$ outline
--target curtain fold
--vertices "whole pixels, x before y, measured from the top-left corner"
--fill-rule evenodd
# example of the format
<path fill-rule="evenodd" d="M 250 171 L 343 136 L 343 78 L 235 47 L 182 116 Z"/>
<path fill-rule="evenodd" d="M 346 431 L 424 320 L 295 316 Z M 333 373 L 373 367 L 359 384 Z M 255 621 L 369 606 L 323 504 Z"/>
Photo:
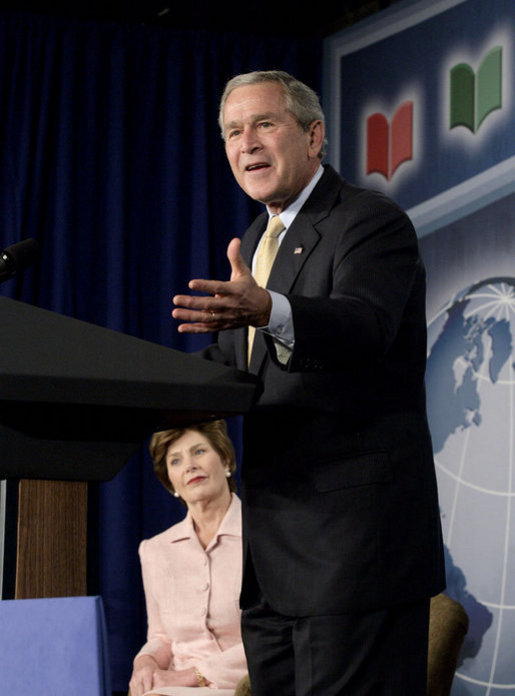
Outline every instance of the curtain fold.
<path fill-rule="evenodd" d="M 257 69 L 285 68 L 317 89 L 321 83 L 322 42 L 191 31 L 175 31 L 155 27 L 84 21 L 6 12 L 0 13 L 0 239 L 2 249 L 26 237 L 36 237 L 42 246 L 42 263 L 0 286 L 1 294 L 188 352 L 202 347 L 210 338 L 179 335 L 170 316 L 172 295 L 185 291 L 191 277 L 228 277 L 229 267 L 224 253 L 231 237 L 240 236 L 261 207 L 246 198 L 234 182 L 225 155 L 217 123 L 219 98 L 226 80 L 240 72 Z M 105 602 L 114 690 L 126 690 L 133 656 L 144 640 L 145 616 L 137 547 L 140 540 L 166 528 L 184 513 L 156 481 L 144 446 L 114 480 L 101 485 L 91 494 L 91 592 L 100 592 Z M 239 452 L 239 418 L 229 424 Z"/>

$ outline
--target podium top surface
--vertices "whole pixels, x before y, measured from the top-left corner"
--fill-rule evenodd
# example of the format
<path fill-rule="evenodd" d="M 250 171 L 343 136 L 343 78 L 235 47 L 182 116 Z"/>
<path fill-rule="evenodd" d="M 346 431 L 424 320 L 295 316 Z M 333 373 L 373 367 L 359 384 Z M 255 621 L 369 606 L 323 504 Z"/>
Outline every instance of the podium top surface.
<path fill-rule="evenodd" d="M 4 337 L 0 344 L 0 400 L 23 401 L 182 410 L 198 409 L 242 413 L 251 407 L 257 380 L 255 376 L 163 346 L 0 296 L 0 320 Z"/>
<path fill-rule="evenodd" d="M 4 338 L 0 343 L 0 438 L 3 442 L 0 464 L 0 477 L 34 477 L 82 480 L 103 480 L 112 477 L 135 448 L 155 430 L 186 426 L 202 421 L 245 413 L 251 409 L 258 393 L 258 379 L 253 375 L 153 343 L 0 296 L 0 324 Z M 70 476 L 66 461 L 74 460 L 74 469 Z"/>

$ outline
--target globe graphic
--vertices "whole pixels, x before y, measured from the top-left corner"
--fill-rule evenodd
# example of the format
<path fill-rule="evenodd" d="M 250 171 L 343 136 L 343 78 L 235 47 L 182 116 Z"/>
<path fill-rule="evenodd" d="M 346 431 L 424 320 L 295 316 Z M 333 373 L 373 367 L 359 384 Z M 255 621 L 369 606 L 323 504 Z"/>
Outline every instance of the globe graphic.
<path fill-rule="evenodd" d="M 452 696 L 515 695 L 515 277 L 487 278 L 462 291 L 430 320 L 428 328 L 428 356 L 427 375 L 428 413 L 434 448 L 446 556 L 447 594 L 462 603 L 469 615 L 470 627 L 463 648 L 453 685 Z"/>

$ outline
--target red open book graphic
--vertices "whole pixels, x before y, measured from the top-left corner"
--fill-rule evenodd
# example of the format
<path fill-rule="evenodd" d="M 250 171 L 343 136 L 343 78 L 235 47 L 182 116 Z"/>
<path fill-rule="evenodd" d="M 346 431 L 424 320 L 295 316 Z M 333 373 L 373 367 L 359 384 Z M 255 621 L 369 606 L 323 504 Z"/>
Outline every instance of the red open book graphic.
<path fill-rule="evenodd" d="M 368 174 L 376 172 L 382 174 L 387 180 L 391 178 L 398 167 L 402 162 L 412 159 L 413 155 L 413 101 L 405 101 L 399 106 L 394 115 L 390 127 L 385 116 L 378 112 L 367 118 L 367 152 L 366 173 Z"/>

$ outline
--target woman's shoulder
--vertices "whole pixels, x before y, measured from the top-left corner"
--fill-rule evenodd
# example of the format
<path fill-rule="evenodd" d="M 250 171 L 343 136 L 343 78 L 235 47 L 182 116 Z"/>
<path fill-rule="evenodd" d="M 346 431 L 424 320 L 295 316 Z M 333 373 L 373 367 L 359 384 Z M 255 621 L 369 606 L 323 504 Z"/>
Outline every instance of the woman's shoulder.
<path fill-rule="evenodd" d="M 139 551 L 140 555 L 148 553 L 153 553 L 158 551 L 164 547 L 167 548 L 175 541 L 189 538 L 193 532 L 193 529 L 190 521 L 187 516 L 186 518 L 168 528 L 152 537 L 142 540 L 139 546 Z"/>

